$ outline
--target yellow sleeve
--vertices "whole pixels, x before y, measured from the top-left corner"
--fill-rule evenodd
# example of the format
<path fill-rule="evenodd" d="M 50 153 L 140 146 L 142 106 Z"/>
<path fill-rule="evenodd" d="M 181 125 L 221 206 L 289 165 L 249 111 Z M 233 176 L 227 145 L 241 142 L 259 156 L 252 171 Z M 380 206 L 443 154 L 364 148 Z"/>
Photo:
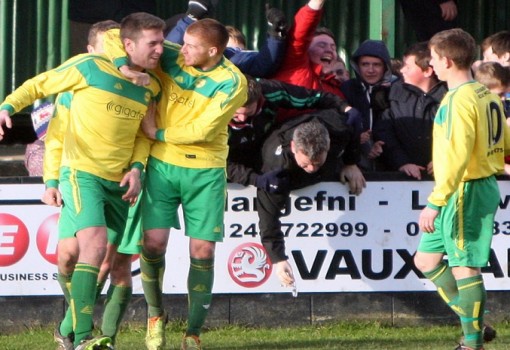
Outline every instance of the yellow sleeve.
<path fill-rule="evenodd" d="M 55 104 L 55 112 L 48 126 L 47 134 L 45 140 L 45 150 L 43 164 L 43 180 L 47 185 L 49 187 L 57 187 L 59 179 L 59 171 L 61 163 L 64 139 L 70 117 L 70 105 L 72 98 L 72 93 L 68 92 L 58 95 Z"/>
<path fill-rule="evenodd" d="M 113 64 L 118 68 L 124 65 L 129 65 L 129 60 L 120 37 L 120 29 L 112 29 L 104 33 L 103 39 L 104 53 Z"/>
<path fill-rule="evenodd" d="M 57 68 L 40 74 L 26 81 L 8 96 L 0 106 L 0 110 L 8 110 L 11 115 L 18 112 L 24 108 L 31 105 L 38 99 L 62 92 L 83 88 L 87 86 L 87 82 L 76 67 L 74 66 L 90 56 L 86 54 L 76 56 L 70 59 Z"/>

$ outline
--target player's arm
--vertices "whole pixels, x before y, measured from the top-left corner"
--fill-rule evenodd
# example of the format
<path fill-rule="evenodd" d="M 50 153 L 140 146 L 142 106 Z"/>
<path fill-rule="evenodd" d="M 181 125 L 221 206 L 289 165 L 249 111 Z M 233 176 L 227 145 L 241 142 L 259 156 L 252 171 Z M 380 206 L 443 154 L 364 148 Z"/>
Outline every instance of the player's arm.
<path fill-rule="evenodd" d="M 272 79 L 259 79 L 258 81 L 261 86 L 263 95 L 268 102 L 280 108 L 293 109 L 336 109 L 340 112 L 345 112 L 349 106 L 347 102 L 338 96 L 328 92 L 310 89 Z"/>
<path fill-rule="evenodd" d="M 62 196 L 59 190 L 59 172 L 62 158 L 64 139 L 67 128 L 69 122 L 71 102 L 73 94 L 69 91 L 58 95 L 55 104 L 55 109 L 52 117 L 49 123 L 47 133 L 45 139 L 45 146 L 43 162 L 43 179 L 46 188 L 42 200 L 45 204 L 58 207 L 62 205 Z"/>
<path fill-rule="evenodd" d="M 82 88 L 86 86 L 86 81 L 76 67 L 83 63 L 87 59 L 87 55 L 78 55 L 65 62 L 60 66 L 54 69 L 40 74 L 26 81 L 18 88 L 9 95 L 6 98 L 0 105 L 0 141 L 3 137 L 4 133 L 2 126 L 4 125 L 8 128 L 12 128 L 12 123 L 10 116 L 33 104 L 36 100 L 58 93 Z"/>
<path fill-rule="evenodd" d="M 154 100 L 149 106 L 143 120 L 140 128 L 136 136 L 135 140 L 135 144 L 131 161 L 130 160 L 131 167 L 136 167 L 143 171 L 144 170 L 153 140 L 155 140 L 155 131 L 145 132 L 144 126 L 152 130 L 156 130 L 156 123 L 155 121 L 158 109 L 157 101 Z M 148 136 L 150 132 L 152 136 Z"/>
<path fill-rule="evenodd" d="M 149 74 L 147 73 L 130 69 L 129 64 L 129 59 L 122 42 L 120 38 L 120 29 L 112 29 L 105 32 L 103 41 L 104 53 L 108 58 L 119 70 L 126 78 L 136 85 L 142 86 L 146 86 L 150 84 L 151 78 Z"/>
<path fill-rule="evenodd" d="M 71 100 L 73 95 L 69 92 L 64 92 L 66 93 L 59 94 L 55 102 L 55 109 L 52 117 L 49 123 L 47 133 L 45 139 L 45 148 L 43 164 L 43 180 L 47 187 L 58 187 L 59 171 L 61 164 L 64 140 L 65 135 L 69 121 L 70 115 Z"/>
<path fill-rule="evenodd" d="M 199 117 L 186 124 L 165 129 L 159 129 L 155 132 L 157 141 L 167 142 L 175 144 L 191 144 L 195 143 L 208 142 L 216 138 L 219 133 L 224 131 L 235 111 L 245 103 L 247 96 L 247 88 L 244 76 L 233 76 L 233 79 L 225 83 L 221 90 L 217 95 L 200 114 Z"/>

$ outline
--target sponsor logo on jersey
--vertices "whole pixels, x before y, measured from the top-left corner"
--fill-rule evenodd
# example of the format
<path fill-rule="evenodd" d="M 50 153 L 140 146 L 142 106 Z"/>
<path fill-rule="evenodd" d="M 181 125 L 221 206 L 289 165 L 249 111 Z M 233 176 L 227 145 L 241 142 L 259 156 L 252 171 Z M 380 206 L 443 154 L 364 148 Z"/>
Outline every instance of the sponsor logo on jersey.
<path fill-rule="evenodd" d="M 120 116 L 124 118 L 129 119 L 142 120 L 145 114 L 143 113 L 146 111 L 135 110 L 131 108 L 114 103 L 116 102 L 111 101 L 107 103 L 106 107 L 107 111 L 112 112 L 117 116 Z"/>

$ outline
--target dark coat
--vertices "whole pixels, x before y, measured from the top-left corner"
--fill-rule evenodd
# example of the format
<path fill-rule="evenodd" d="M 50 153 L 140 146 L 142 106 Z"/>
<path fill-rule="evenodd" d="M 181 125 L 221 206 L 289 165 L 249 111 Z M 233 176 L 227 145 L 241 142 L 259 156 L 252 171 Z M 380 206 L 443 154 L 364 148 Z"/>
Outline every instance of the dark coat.
<path fill-rule="evenodd" d="M 427 94 L 415 86 L 401 82 L 392 84 L 389 95 L 390 107 L 382 114 L 382 118 L 374 130 L 374 138 L 385 142 L 383 149 L 382 159 L 388 170 L 397 170 L 405 164 L 414 164 L 426 167 L 432 158 L 432 131 L 434 118 L 439 105 L 447 90 L 445 83 L 438 83 Z"/>

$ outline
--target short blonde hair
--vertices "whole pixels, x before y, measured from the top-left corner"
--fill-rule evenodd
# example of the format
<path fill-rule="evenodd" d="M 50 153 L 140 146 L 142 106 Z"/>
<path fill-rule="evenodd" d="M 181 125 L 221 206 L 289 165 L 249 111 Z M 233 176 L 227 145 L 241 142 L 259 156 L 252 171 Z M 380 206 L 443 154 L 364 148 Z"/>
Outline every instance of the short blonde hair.
<path fill-rule="evenodd" d="M 510 85 L 510 73 L 507 69 L 497 62 L 486 62 L 481 64 L 478 68 L 475 73 L 475 79 L 482 84 L 486 86 L 490 89 L 498 88 L 501 87 L 505 89 Z"/>
<path fill-rule="evenodd" d="M 437 53 L 441 57 L 446 57 L 452 60 L 458 69 L 469 70 L 476 57 L 476 44 L 474 38 L 467 32 L 459 28 L 455 28 L 436 33 L 429 41 L 429 48 Z"/>

